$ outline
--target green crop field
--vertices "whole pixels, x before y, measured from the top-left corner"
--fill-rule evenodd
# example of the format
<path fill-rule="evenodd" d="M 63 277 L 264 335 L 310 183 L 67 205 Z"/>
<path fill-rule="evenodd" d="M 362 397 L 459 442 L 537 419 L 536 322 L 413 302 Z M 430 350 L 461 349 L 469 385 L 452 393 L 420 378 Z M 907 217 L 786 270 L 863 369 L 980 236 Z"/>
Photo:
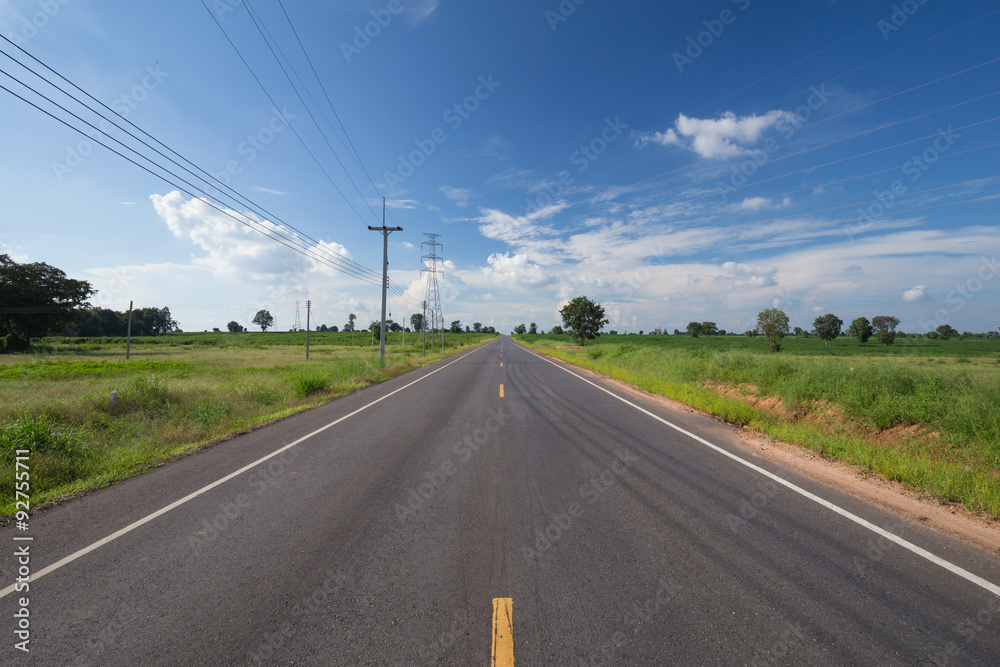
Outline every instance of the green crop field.
<path fill-rule="evenodd" d="M 305 359 L 305 333 L 256 333 L 169 334 L 164 337 L 132 339 L 130 361 L 125 361 L 125 340 L 112 338 L 50 338 L 34 345 L 34 353 L 0 355 L 0 453 L 10 462 L 18 449 L 30 449 L 32 507 L 48 504 L 71 495 L 125 479 L 180 455 L 383 380 L 495 338 L 489 335 L 446 334 L 444 351 L 430 345 L 424 358 L 419 335 L 407 334 L 404 348 L 401 333 L 388 334 L 385 364 L 379 363 L 377 339 L 373 348 L 369 331 L 356 333 L 353 346 L 350 333 L 311 333 L 309 362 Z M 12 464 L 0 468 L 0 517 L 12 514 L 14 506 L 14 468 Z M 112 391 L 117 392 L 117 403 L 111 404 Z"/>
<path fill-rule="evenodd" d="M 1000 519 L 1000 339 L 935 340 L 902 338 L 890 347 L 840 337 L 826 345 L 818 338 L 784 338 L 780 353 L 770 353 L 765 339 L 739 336 L 703 337 L 671 336 L 603 335 L 583 347 L 566 335 L 518 335 L 515 339 L 539 350 L 706 411 L 727 420 L 815 450 L 828 457 L 847 461 L 930 494 L 942 501 L 960 502 L 973 511 Z"/>

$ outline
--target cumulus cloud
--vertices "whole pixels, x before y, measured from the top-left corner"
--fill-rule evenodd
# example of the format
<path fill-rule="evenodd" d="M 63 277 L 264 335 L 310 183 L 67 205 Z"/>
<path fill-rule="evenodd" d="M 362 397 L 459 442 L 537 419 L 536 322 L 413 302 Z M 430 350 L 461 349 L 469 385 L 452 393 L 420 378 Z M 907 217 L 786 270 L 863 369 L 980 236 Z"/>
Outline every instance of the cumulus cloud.
<path fill-rule="evenodd" d="M 551 284 L 554 279 L 545 269 L 531 261 L 526 254 L 493 253 L 487 259 L 487 266 L 480 268 L 482 285 L 500 287 L 511 289 L 537 288 Z"/>
<path fill-rule="evenodd" d="M 316 270 L 332 272 L 332 268 L 317 262 L 270 239 L 257 230 L 262 230 L 271 235 L 280 234 L 286 238 L 286 244 L 309 246 L 290 230 L 269 221 L 255 221 L 236 211 L 228 211 L 228 215 L 210 206 L 202 199 L 186 199 L 178 190 L 165 195 L 151 195 L 150 199 L 156 212 L 176 237 L 188 239 L 205 253 L 202 257 L 192 257 L 192 264 L 209 268 L 214 272 L 247 275 L 257 278 Z M 338 243 L 319 242 L 317 255 L 337 255 L 350 258 L 348 250 Z M 241 224 L 242 219 L 252 226 Z"/>
<path fill-rule="evenodd" d="M 903 301 L 912 302 L 929 300 L 929 298 L 926 285 L 918 285 L 908 290 L 904 291 L 903 296 Z"/>
<path fill-rule="evenodd" d="M 773 110 L 765 114 L 738 117 L 732 112 L 726 112 L 717 118 L 693 118 L 680 113 L 672 128 L 665 131 L 640 135 L 640 143 L 655 143 L 665 146 L 681 145 L 693 151 L 701 157 L 708 159 L 724 159 L 748 153 L 748 147 L 760 140 L 767 131 L 779 125 L 792 122 L 796 117 L 792 112 L 783 110 Z"/>
<path fill-rule="evenodd" d="M 776 203 L 769 198 L 761 197 L 745 198 L 738 206 L 742 210 L 758 211 L 765 209 L 772 209 L 783 208 L 791 205 L 791 199 L 788 197 L 783 198 L 780 202 Z"/>

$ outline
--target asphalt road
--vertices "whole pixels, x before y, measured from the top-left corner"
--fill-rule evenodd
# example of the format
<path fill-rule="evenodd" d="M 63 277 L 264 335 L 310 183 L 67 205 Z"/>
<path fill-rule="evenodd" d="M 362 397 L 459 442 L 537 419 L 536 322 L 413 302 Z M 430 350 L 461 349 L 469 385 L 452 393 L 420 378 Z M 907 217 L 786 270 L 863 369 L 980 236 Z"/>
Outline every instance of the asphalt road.
<path fill-rule="evenodd" d="M 337 400 L 31 518 L 31 572 L 90 549 L 2 599 L 3 664 L 72 665 L 484 665 L 511 634 L 519 665 L 748 665 L 757 664 L 833 665 L 1000 664 L 1000 596 L 988 589 L 1000 582 L 1000 558 L 933 532 L 742 451 L 730 426 L 625 395 L 631 405 L 503 337 L 478 349 Z M 15 582 L 20 533 L 12 526 L 0 530 L 2 586 Z M 30 596 L 30 654 L 15 649 L 19 597 Z M 850 516 L 892 533 L 895 543 Z M 142 520 L 146 521 L 109 541 L 98 542 Z M 661 419 L 699 436 L 704 442 L 669 427 Z M 206 490 L 206 486 L 248 466 L 246 470 Z"/>

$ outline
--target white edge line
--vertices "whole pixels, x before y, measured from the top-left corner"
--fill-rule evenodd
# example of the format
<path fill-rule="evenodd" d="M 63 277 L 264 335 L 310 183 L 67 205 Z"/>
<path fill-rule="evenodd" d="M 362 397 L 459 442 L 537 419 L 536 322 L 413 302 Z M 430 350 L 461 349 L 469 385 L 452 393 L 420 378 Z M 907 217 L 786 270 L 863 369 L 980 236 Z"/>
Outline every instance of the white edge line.
<path fill-rule="evenodd" d="M 846 510 L 716 445 L 684 429 L 576 373 L 562 365 L 555 362 L 540 353 L 521 347 L 540 358 L 675 430 L 751 469 L 828 509 L 893 542 L 921 557 L 961 577 L 995 595 L 1000 597 L 1000 586 L 974 574 Z"/>
<path fill-rule="evenodd" d="M 288 450 L 349 418 L 398 393 L 442 370 L 485 347 L 483 345 L 469 351 L 444 365 L 348 414 L 343 416 L 247 465 L 193 492 L 93 543 L 31 574 L 28 582 L 33 583 L 44 576 L 80 558 L 162 515 L 219 486 L 270 459 Z M 0 591 L 0 599 L 15 591 L 17 584 L 12 584 Z"/>

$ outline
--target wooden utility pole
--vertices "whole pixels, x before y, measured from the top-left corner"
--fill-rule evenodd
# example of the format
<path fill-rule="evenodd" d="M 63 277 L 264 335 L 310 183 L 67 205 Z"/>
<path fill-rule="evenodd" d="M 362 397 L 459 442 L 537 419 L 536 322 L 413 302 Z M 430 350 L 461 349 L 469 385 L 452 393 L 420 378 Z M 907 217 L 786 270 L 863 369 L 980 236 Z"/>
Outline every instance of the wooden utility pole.
<path fill-rule="evenodd" d="M 128 314 L 127 337 L 126 357 L 126 361 L 129 361 L 130 357 L 130 347 L 131 331 L 132 319 L 133 301 L 130 300 L 130 304 Z"/>
<path fill-rule="evenodd" d="M 380 360 L 384 360 L 385 354 L 386 320 L 388 275 L 387 277 L 388 261 L 388 237 L 391 232 L 396 231 L 403 231 L 403 227 L 387 227 L 385 224 L 385 198 L 383 198 L 383 223 L 381 227 L 368 226 L 369 230 L 382 232 L 383 238 L 383 264 L 382 287 L 382 300 L 380 334 Z"/>

